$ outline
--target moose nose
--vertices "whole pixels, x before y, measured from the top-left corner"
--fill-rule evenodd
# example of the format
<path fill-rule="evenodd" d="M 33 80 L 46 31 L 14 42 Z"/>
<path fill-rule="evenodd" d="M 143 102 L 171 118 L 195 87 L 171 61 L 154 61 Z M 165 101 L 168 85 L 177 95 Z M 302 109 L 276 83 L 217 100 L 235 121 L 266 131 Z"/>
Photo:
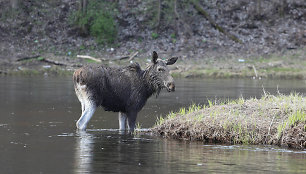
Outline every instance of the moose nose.
<path fill-rule="evenodd" d="M 175 85 L 172 81 L 171 83 L 168 83 L 167 86 L 169 92 L 171 92 L 175 91 Z"/>

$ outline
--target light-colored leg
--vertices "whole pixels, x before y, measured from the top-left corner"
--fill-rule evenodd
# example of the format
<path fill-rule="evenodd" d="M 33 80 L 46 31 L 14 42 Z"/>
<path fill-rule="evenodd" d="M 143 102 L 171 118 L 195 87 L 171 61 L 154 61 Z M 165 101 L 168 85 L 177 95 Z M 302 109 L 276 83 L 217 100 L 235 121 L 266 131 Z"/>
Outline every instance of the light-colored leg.
<path fill-rule="evenodd" d="M 127 118 L 126 114 L 119 112 L 119 129 L 120 131 L 124 131 L 126 128 L 126 122 Z"/>
<path fill-rule="evenodd" d="M 94 104 L 90 102 L 86 102 L 84 103 L 83 103 L 85 107 L 84 111 L 79 119 L 76 124 L 77 128 L 81 130 L 85 130 L 87 126 L 87 125 L 94 113 L 96 109 L 96 108 L 95 104 Z"/>
<path fill-rule="evenodd" d="M 84 85 L 76 84 L 75 89 L 75 91 L 79 100 L 81 103 L 82 110 L 82 114 L 78 121 L 77 121 L 76 125 L 78 129 L 82 130 L 86 129 L 86 127 L 88 123 L 93 115 L 96 109 L 96 106 L 93 101 L 91 101 L 90 93 L 87 90 L 86 85 Z"/>
<path fill-rule="evenodd" d="M 82 113 L 85 112 L 85 106 L 83 100 L 81 103 L 82 111 Z"/>
<path fill-rule="evenodd" d="M 84 93 L 86 87 L 85 85 L 81 85 L 77 84 L 75 87 L 75 92 L 79 101 L 80 101 L 81 104 L 82 114 L 85 110 L 85 106 L 84 104 L 85 102 L 83 98 L 87 96 L 84 96 L 85 91 Z"/>

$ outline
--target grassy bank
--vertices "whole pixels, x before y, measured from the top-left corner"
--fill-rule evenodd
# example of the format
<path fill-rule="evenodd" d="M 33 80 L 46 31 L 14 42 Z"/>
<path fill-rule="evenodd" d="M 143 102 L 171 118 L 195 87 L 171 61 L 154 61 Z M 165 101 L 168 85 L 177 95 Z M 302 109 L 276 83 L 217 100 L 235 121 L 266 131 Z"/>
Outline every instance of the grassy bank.
<path fill-rule="evenodd" d="M 306 62 L 305 60 L 306 56 L 306 49 L 300 49 L 298 50 L 288 51 L 284 53 L 280 52 L 262 56 L 232 55 L 212 57 L 204 59 L 199 59 L 190 61 L 188 60 L 180 60 L 184 63 L 181 65 L 179 64 L 177 69 L 173 71 L 173 76 L 177 77 L 194 78 L 257 78 L 280 79 L 306 79 L 306 68 L 305 70 Z"/>
<path fill-rule="evenodd" d="M 176 54 L 180 57 L 176 65 L 170 66 L 172 77 L 187 78 L 250 78 L 283 79 L 306 79 L 306 68 L 305 70 L 306 63 L 305 59 L 306 51 L 305 49 L 298 49 L 300 50 L 288 51 L 284 53 L 272 54 L 264 56 L 237 56 L 233 55 L 219 56 L 210 56 L 197 59 L 178 54 Z M 7 63 L 0 63 L 0 75 L 50 75 L 71 75 L 74 69 L 87 64 L 101 64 L 100 62 L 96 62 L 89 59 L 80 59 L 73 56 L 55 56 L 51 54 L 47 54 L 47 55 L 27 60 Z M 131 63 L 127 60 L 109 59 L 101 62 L 102 64 L 112 66 L 124 66 Z M 146 57 L 144 52 L 137 57 L 135 57 L 133 61 L 138 62 L 142 66 L 143 70 L 150 61 L 150 57 Z M 161 54 L 161 58 L 165 59 L 170 56 L 167 54 Z"/>
<path fill-rule="evenodd" d="M 261 144 L 276 145 L 300 149 L 306 149 L 306 97 L 296 94 L 292 94 L 288 96 L 282 95 L 276 96 L 266 95 L 259 99 L 247 99 L 249 100 L 240 99 L 233 101 L 229 101 L 224 104 L 214 104 L 209 101 L 209 106 L 199 106 L 193 105 L 188 108 L 183 108 L 179 111 L 175 113 L 171 113 L 165 118 L 159 118 L 153 129 L 154 132 L 163 136 L 178 139 L 193 140 L 197 140 L 209 143 L 244 144 Z"/>
<path fill-rule="evenodd" d="M 68 69 L 62 68 L 55 66 L 54 66 L 47 69 L 44 68 L 36 69 L 25 68 L 20 70 L 9 70 L 0 72 L 0 77 L 1 75 L 6 76 L 47 76 L 45 75 L 52 76 L 72 76 L 74 71 L 72 70 L 74 69 Z"/>

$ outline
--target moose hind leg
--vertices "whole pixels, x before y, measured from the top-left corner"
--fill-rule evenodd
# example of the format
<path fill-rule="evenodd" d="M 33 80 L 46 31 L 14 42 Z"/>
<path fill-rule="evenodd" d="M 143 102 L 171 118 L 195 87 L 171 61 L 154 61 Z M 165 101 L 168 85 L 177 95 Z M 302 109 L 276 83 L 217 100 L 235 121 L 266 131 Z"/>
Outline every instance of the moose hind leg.
<path fill-rule="evenodd" d="M 86 85 L 82 85 L 78 83 L 76 83 L 75 86 L 75 91 L 78 98 L 81 103 L 82 110 L 82 114 L 76 124 L 77 128 L 82 130 L 86 129 L 86 127 L 89 121 L 93 115 L 97 107 L 95 103 L 92 99 L 92 94 Z"/>
<path fill-rule="evenodd" d="M 82 113 L 84 112 L 85 108 L 85 102 L 87 102 L 83 99 L 86 98 L 86 93 L 85 91 L 86 85 L 84 85 L 76 84 L 75 87 L 75 92 L 77 97 L 81 104 Z"/>
<path fill-rule="evenodd" d="M 128 127 L 130 132 L 134 132 L 135 126 L 136 126 L 135 122 L 136 122 L 137 113 L 130 113 L 127 115 L 128 123 Z"/>
<path fill-rule="evenodd" d="M 125 113 L 119 112 L 119 119 L 118 117 L 119 121 L 119 129 L 120 131 L 124 131 L 126 129 L 126 125 L 127 115 Z"/>

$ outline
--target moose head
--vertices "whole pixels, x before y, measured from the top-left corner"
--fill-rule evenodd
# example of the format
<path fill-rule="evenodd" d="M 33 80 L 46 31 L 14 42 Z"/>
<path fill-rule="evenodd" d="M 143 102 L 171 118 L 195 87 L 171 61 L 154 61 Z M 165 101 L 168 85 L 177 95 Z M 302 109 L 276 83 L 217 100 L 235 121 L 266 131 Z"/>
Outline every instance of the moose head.
<path fill-rule="evenodd" d="M 163 60 L 158 58 L 158 54 L 154 51 L 153 51 L 151 64 L 149 67 L 149 79 L 151 83 L 154 87 L 157 92 L 157 94 L 159 93 L 161 89 L 166 88 L 168 92 L 172 92 L 175 91 L 175 86 L 173 77 L 170 75 L 168 65 L 172 65 L 173 64 L 177 61 L 178 57 L 173 57 L 166 60 Z"/>

